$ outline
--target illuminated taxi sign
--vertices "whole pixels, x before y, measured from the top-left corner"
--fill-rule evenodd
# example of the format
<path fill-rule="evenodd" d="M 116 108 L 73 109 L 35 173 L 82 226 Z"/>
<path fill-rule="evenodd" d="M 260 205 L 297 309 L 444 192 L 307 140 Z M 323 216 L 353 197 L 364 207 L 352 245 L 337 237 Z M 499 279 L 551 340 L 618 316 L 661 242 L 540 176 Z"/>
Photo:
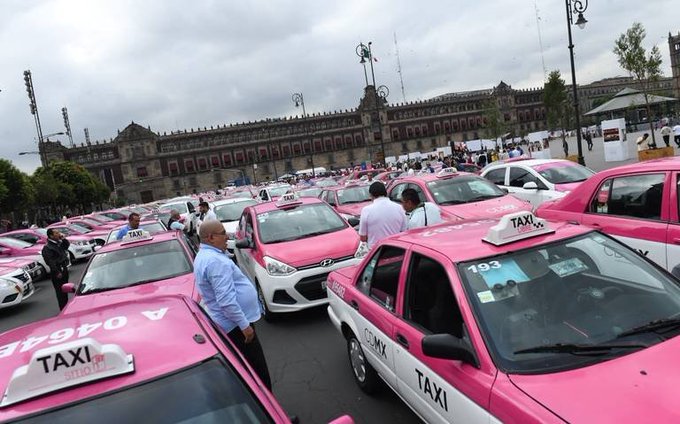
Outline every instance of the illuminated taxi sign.
<path fill-rule="evenodd" d="M 134 372 L 134 366 L 133 355 L 125 353 L 119 345 L 111 344 L 101 344 L 92 338 L 85 338 L 38 350 L 32 356 L 28 364 L 17 368 L 13 373 L 0 404 L 1 408 L 15 403 L 69 387 L 110 377 Z"/>
<path fill-rule="evenodd" d="M 455 168 L 451 167 L 442 168 L 442 169 L 436 173 L 436 177 L 439 178 L 445 178 L 452 177 L 458 174 L 458 172 Z"/>
<path fill-rule="evenodd" d="M 296 193 L 287 193 L 282 195 L 276 203 L 277 208 L 281 208 L 291 206 L 302 204 L 302 202 L 299 198 Z"/>
<path fill-rule="evenodd" d="M 122 239 L 121 244 L 125 244 L 130 243 L 149 240 L 153 238 L 149 232 L 142 229 L 130 229 L 125 235 Z"/>
<path fill-rule="evenodd" d="M 530 212 L 522 211 L 503 216 L 498 224 L 490 228 L 486 236 L 483 240 L 497 246 L 536 236 L 555 232 L 550 228 L 545 220 L 535 216 Z"/>

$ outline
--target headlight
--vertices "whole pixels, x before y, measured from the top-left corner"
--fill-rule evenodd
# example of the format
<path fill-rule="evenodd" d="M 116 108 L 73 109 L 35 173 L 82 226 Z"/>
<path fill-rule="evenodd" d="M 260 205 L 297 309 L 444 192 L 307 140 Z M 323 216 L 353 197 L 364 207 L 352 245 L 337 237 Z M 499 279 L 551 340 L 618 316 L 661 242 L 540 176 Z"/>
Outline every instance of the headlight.
<path fill-rule="evenodd" d="M 10 281 L 3 278 L 4 279 L 0 279 L 0 288 L 12 288 L 16 285 L 14 283 Z"/>
<path fill-rule="evenodd" d="M 297 271 L 296 269 L 284 263 L 269 257 L 265 256 L 264 261 L 266 265 L 266 269 L 269 274 L 275 276 L 282 276 L 289 275 Z"/>
<path fill-rule="evenodd" d="M 362 258 L 368 254 L 369 250 L 368 246 L 366 242 L 360 242 L 358 247 L 354 255 L 355 258 Z"/>

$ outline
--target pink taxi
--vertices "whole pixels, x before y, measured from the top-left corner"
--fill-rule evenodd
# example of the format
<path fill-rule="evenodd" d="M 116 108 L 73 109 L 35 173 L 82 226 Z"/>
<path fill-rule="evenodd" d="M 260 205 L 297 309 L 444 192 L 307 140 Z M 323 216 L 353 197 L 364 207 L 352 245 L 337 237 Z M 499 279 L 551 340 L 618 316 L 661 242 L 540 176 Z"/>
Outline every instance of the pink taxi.
<path fill-rule="evenodd" d="M 422 201 L 431 202 L 439 206 L 442 219 L 450 221 L 464 219 L 476 219 L 490 217 L 499 217 L 509 213 L 532 210 L 531 204 L 508 194 L 487 180 L 477 175 L 457 171 L 453 168 L 444 168 L 435 174 L 429 173 L 401 177 L 392 181 L 388 189 L 388 197 L 395 202 L 401 202 L 401 194 L 405 188 L 412 188 L 417 191 Z"/>
<path fill-rule="evenodd" d="M 278 201 L 263 203 L 247 207 L 243 212 L 236 235 L 235 254 L 241 269 L 255 284 L 266 313 L 265 319 L 272 319 L 275 313 L 297 311 L 327 303 L 326 279 L 330 271 L 357 263 L 366 252 L 365 245 L 361 243 L 356 231 L 326 203 L 314 198 L 298 198 L 293 194 L 287 194 Z"/>
<path fill-rule="evenodd" d="M 214 326 L 199 306 L 187 298 L 176 296 L 161 296 L 139 300 L 134 300 L 53 318 L 20 327 L 0 335 L 0 388 L 4 395 L 0 403 L 0 421 L 15 421 L 37 423 L 113 423 L 262 422 L 291 423 L 289 418 L 252 369 L 223 333 Z M 337 422 L 352 423 L 351 418 L 344 416 Z"/>
<path fill-rule="evenodd" d="M 68 250 L 69 254 L 69 258 L 72 263 L 76 261 L 86 259 L 91 256 L 98 246 L 94 238 L 81 235 L 75 235 L 69 234 L 67 238 L 70 243 Z M 41 250 L 43 245 L 47 243 L 47 230 L 42 228 L 29 229 L 15 230 L 1 235 L 4 237 L 8 237 L 23 241 L 33 245 L 41 245 Z"/>
<path fill-rule="evenodd" d="M 518 212 L 496 219 L 448 223 L 402 233 L 381 241 L 358 266 L 338 270 L 328 275 L 329 318 L 346 339 L 351 371 L 358 385 L 370 394 L 381 387 L 381 380 L 394 390 L 426 423 L 601 423 L 680 422 L 675 386 L 680 376 L 677 354 L 680 345 L 680 284 L 670 274 L 654 266 L 617 240 L 581 225 L 546 221 L 526 212 Z"/>
<path fill-rule="evenodd" d="M 48 274 L 41 264 L 40 260 L 43 259 L 41 255 L 36 255 L 32 256 L 28 256 L 6 257 L 0 258 L 0 266 L 5 268 L 18 270 L 14 276 L 20 275 L 19 271 L 26 272 L 30 278 L 31 281 L 35 282 L 48 277 Z M 22 281 L 26 281 L 26 278 L 22 276 L 16 277 Z"/>
<path fill-rule="evenodd" d="M 65 223 L 77 224 L 88 229 L 92 231 L 99 230 L 109 230 L 116 225 L 114 224 L 103 223 L 93 218 L 83 217 L 77 217 L 73 218 L 68 218 Z"/>
<path fill-rule="evenodd" d="M 677 187 L 680 182 L 680 158 L 667 158 L 626 165 L 599 172 L 580 185 L 562 199 L 546 203 L 535 212 L 539 216 L 554 219 L 566 220 L 595 228 L 615 237 L 680 278 L 680 207 Z"/>
<path fill-rule="evenodd" d="M 167 294 L 181 294 L 199 300 L 199 294 L 194 285 L 193 266 L 194 251 L 182 232 L 175 231 L 153 234 L 143 230 L 130 230 L 122 240 L 105 245 L 90 259 L 79 282 L 75 284 L 69 283 L 61 287 L 64 292 L 74 292 L 75 296 L 67 304 L 62 313 L 70 313 L 130 299 L 138 299 L 154 295 Z"/>
<path fill-rule="evenodd" d="M 337 212 L 347 220 L 354 219 L 357 225 L 363 208 L 371 204 L 372 200 L 369 193 L 369 185 L 353 183 L 348 185 L 330 187 L 323 190 L 319 198 L 325 201 L 330 205 L 334 207 Z"/>
<path fill-rule="evenodd" d="M 76 236 L 84 236 L 86 239 L 91 240 L 98 246 L 105 244 L 106 237 L 109 231 L 107 230 L 91 230 L 76 224 L 68 224 L 59 222 L 48 226 L 47 229 L 54 228 L 67 237 Z"/>
<path fill-rule="evenodd" d="M 0 309 L 14 306 L 19 304 L 33 295 L 35 291 L 33 281 L 27 270 L 27 265 L 18 267 L 14 264 L 10 263 L 0 263 Z"/>
<path fill-rule="evenodd" d="M 42 245 L 32 245 L 29 243 L 9 237 L 0 237 L 0 257 L 9 258 L 31 258 L 31 260 L 37 261 L 47 274 L 51 270 L 42 257 Z"/>

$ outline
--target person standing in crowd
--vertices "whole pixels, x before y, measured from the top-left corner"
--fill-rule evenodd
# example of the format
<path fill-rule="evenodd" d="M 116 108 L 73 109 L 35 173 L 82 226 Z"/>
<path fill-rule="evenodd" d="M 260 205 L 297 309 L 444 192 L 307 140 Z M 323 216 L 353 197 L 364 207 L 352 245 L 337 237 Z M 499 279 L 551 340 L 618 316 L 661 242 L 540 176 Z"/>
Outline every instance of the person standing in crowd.
<path fill-rule="evenodd" d="M 360 217 L 359 232 L 361 241 L 366 242 L 369 248 L 375 246 L 377 242 L 389 236 L 406 230 L 406 217 L 401 207 L 387 198 L 387 193 L 384 183 L 375 181 L 369 187 L 369 194 L 373 200 L 372 204 L 362 209 Z"/>
<path fill-rule="evenodd" d="M 661 134 L 666 147 L 670 147 L 670 136 L 673 131 L 667 124 L 662 127 L 660 132 Z"/>
<path fill-rule="evenodd" d="M 255 323 L 262 317 L 262 309 L 255 286 L 225 254 L 227 243 L 227 234 L 220 221 L 207 219 L 203 222 L 199 230 L 201 245 L 194 262 L 194 273 L 196 285 L 203 300 L 204 308 L 215 323 L 222 328 L 229 338 L 241 352 L 270 391 L 272 386 L 264 353 L 255 330 Z"/>
<path fill-rule="evenodd" d="M 185 231 L 186 226 L 182 223 L 181 222 L 181 217 L 178 211 L 174 209 L 170 211 L 170 216 L 167 227 L 171 230 L 176 230 Z"/>
<path fill-rule="evenodd" d="M 636 142 L 637 146 L 637 150 L 638 152 L 646 150 L 648 148 L 653 148 L 653 147 L 650 141 L 648 141 L 649 135 L 649 133 L 644 133 L 643 135 L 637 138 Z"/>
<path fill-rule="evenodd" d="M 116 236 L 116 240 L 121 240 L 130 230 L 134 230 L 139 229 L 139 225 L 141 219 L 139 214 L 133 211 L 128 217 L 128 224 L 124 227 L 119 230 Z"/>
<path fill-rule="evenodd" d="M 62 291 L 62 285 L 68 282 L 69 275 L 68 270 L 69 260 L 68 249 L 70 245 L 69 241 L 56 229 L 50 228 L 47 232 L 48 241 L 43 248 L 41 253 L 45 262 L 50 269 L 50 275 L 57 299 L 60 311 L 64 308 L 68 301 L 68 295 Z"/>
<path fill-rule="evenodd" d="M 593 147 L 593 143 L 592 136 L 589 130 L 584 133 L 584 137 L 587 143 L 588 150 L 591 151 L 592 151 Z"/>
<path fill-rule="evenodd" d="M 674 141 L 675 143 L 678 148 L 680 148 L 680 123 L 679 123 L 674 126 L 673 125 Z"/>
<path fill-rule="evenodd" d="M 441 223 L 442 221 L 439 208 L 430 202 L 421 202 L 416 190 L 412 188 L 407 188 L 402 193 L 402 206 L 405 211 L 410 214 L 407 223 L 407 229 L 410 229 L 429 226 Z"/>

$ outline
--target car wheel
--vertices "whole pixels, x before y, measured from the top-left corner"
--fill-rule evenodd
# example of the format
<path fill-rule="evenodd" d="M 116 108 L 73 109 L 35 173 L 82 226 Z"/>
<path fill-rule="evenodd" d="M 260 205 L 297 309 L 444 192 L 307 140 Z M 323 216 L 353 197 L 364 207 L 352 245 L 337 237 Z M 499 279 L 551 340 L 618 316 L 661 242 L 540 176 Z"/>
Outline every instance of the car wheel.
<path fill-rule="evenodd" d="M 380 381 L 376 371 L 368 362 L 359 341 L 353 333 L 351 333 L 347 341 L 347 347 L 350 364 L 352 369 L 355 381 L 360 388 L 367 394 L 373 394 L 378 390 Z"/>
<path fill-rule="evenodd" d="M 69 259 L 71 264 L 75 264 L 76 260 L 76 259 L 73 253 L 69 251 L 68 253 L 69 255 Z"/>
<path fill-rule="evenodd" d="M 264 317 L 265 321 L 270 322 L 275 322 L 278 317 L 276 313 L 271 312 L 269 309 L 262 290 L 260 286 L 259 282 L 256 282 L 256 286 L 258 298 L 260 302 L 264 309 Z"/>

